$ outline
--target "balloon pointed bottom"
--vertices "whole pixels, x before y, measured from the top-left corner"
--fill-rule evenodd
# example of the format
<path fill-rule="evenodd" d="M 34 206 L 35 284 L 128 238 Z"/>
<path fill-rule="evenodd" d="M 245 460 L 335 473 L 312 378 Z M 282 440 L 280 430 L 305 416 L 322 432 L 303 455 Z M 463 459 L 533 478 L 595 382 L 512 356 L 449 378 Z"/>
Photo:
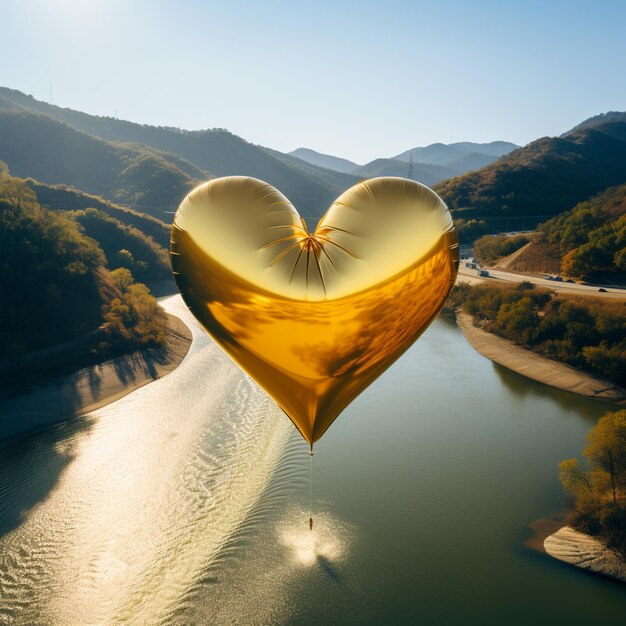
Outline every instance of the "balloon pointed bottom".
<path fill-rule="evenodd" d="M 309 528 L 311 532 L 313 529 L 313 519 L 311 516 L 309 519 Z"/>

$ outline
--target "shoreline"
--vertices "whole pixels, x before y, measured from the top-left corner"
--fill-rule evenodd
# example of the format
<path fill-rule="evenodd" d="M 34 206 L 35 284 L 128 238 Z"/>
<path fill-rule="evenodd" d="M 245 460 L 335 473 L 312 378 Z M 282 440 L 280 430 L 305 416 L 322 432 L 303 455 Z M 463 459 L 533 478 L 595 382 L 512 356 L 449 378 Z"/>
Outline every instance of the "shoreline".
<path fill-rule="evenodd" d="M 111 359 L 56 378 L 28 392 L 0 401 L 0 441 L 22 436 L 72 419 L 99 409 L 170 373 L 183 361 L 191 346 L 192 334 L 188 326 L 177 316 L 167 313 L 167 342 L 165 348 L 149 348 Z"/>
<path fill-rule="evenodd" d="M 626 391 L 610 382 L 535 353 L 519 346 L 513 342 L 486 331 L 474 325 L 472 316 L 457 309 L 456 314 L 457 324 L 472 347 L 483 356 L 498 364 L 526 377 L 549 386 L 590 398 L 601 400 L 626 407 Z"/>
<path fill-rule="evenodd" d="M 612 550 L 608 548 L 598 539 L 574 529 L 565 523 L 564 519 L 560 516 L 539 519 L 529 525 L 533 535 L 526 540 L 525 545 L 529 549 L 546 555 L 552 558 L 586 571 L 592 574 L 605 577 L 621 583 L 626 583 L 626 562 Z"/>
<path fill-rule="evenodd" d="M 529 351 L 510 341 L 476 327 L 471 316 L 457 309 L 456 314 L 457 324 L 472 347 L 482 355 L 500 365 L 538 382 L 566 391 L 590 398 L 598 399 L 620 405 L 626 405 L 626 391 L 606 381 Z M 626 584 L 626 562 L 592 536 L 579 532 L 567 525 L 561 516 L 538 519 L 529 526 L 533 534 L 524 542 L 526 547 L 583 570 L 621 582 Z"/>
<path fill-rule="evenodd" d="M 597 575 L 601 575 L 626 584 L 626 562 L 619 557 L 614 551 L 608 548 L 599 540 L 591 536 L 576 530 L 566 525 L 547 537 L 543 543 L 544 551 L 550 556 L 560 561 L 590 572 Z"/>
<path fill-rule="evenodd" d="M 529 525 L 532 535 L 523 543 L 527 548 L 544 554 L 548 554 L 544 544 L 546 539 L 561 530 L 566 524 L 561 515 L 556 515 L 551 517 L 541 518 L 535 521 Z"/>

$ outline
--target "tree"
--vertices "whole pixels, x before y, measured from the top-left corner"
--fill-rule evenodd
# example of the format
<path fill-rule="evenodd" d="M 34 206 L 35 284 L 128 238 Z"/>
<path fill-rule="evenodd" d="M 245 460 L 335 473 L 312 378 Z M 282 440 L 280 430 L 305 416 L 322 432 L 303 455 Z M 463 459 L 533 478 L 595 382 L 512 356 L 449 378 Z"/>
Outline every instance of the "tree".
<path fill-rule="evenodd" d="M 610 476 L 612 491 L 613 502 L 617 503 L 617 491 L 623 489 L 626 485 L 626 410 L 612 413 L 606 413 L 591 432 L 588 437 L 589 444 L 584 452 L 585 457 L 597 468 Z"/>
<path fill-rule="evenodd" d="M 165 341 L 166 317 L 147 287 L 143 284 L 134 282 L 131 272 L 126 268 L 119 268 L 111 272 L 111 279 L 119 294 L 103 307 L 103 316 L 106 322 L 105 331 L 113 345 L 122 341 L 133 346 L 163 345 Z"/>
<path fill-rule="evenodd" d="M 111 278 L 116 288 L 123 292 L 127 291 L 129 287 L 133 284 L 134 280 L 131 272 L 128 268 L 121 267 L 110 272 Z"/>
<path fill-rule="evenodd" d="M 532 298 L 528 297 L 524 297 L 514 302 L 503 304 L 497 315 L 496 320 L 502 334 L 507 337 L 516 337 L 522 340 L 523 344 L 530 344 L 537 328 L 538 318 L 535 304 Z"/>
<path fill-rule="evenodd" d="M 471 243 L 478 238 L 484 236 L 488 231 L 487 223 L 483 220 L 479 220 L 471 219 L 467 220 L 460 218 L 455 220 L 455 224 L 458 238 L 461 243 Z"/>
<path fill-rule="evenodd" d="M 39 208 L 36 195 L 34 191 L 20 179 L 9 176 L 8 169 L 4 163 L 0 161 L 4 168 L 0 168 L 0 205 L 13 210 L 14 211 L 24 209 L 31 209 Z"/>
<path fill-rule="evenodd" d="M 133 268 L 134 264 L 135 264 L 133 256 L 131 252 L 126 249 L 122 249 L 117 252 L 116 257 L 117 262 L 123 267 L 130 269 Z"/>
<path fill-rule="evenodd" d="M 565 491 L 569 509 L 568 520 L 575 528 L 599 537 L 626 557 L 626 410 L 604 414 L 587 437 L 588 444 L 583 453 L 587 460 L 588 470 L 581 470 L 578 459 L 570 459 L 562 462 L 559 467 L 561 481 Z"/>
<path fill-rule="evenodd" d="M 27 352 L 63 342 L 97 328 L 102 322 L 100 309 L 104 299 L 103 274 L 99 272 L 104 262 L 104 255 L 95 241 L 83 235 L 78 225 L 69 216 L 52 212 L 39 206 L 35 194 L 23 181 L 11 177 L 5 174 L 0 177 L 0 312 L 0 358 L 17 357 Z"/>

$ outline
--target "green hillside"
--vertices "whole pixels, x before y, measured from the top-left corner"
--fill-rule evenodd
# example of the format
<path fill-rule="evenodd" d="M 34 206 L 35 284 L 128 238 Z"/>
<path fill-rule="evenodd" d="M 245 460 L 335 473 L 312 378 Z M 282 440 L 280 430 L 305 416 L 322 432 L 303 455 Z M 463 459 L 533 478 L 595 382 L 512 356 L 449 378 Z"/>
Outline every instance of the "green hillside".
<path fill-rule="evenodd" d="M 626 184 L 608 190 L 541 225 L 540 230 L 542 240 L 556 249 L 561 260 L 561 272 L 567 276 L 583 279 L 604 278 L 612 277 L 623 282 L 626 272 Z"/>
<path fill-rule="evenodd" d="M 158 219 L 106 201 L 99 197 L 84 193 L 68 187 L 47 185 L 31 179 L 25 179 L 24 184 L 34 191 L 40 206 L 56 212 L 62 212 L 77 221 L 83 232 L 96 241 L 105 254 L 104 265 L 108 268 L 124 267 L 129 269 L 137 279 L 150 284 L 172 279 L 168 256 L 170 227 Z"/>
<path fill-rule="evenodd" d="M 69 213 L 82 227 L 84 233 L 98 242 L 107 259 L 106 267 L 110 269 L 121 267 L 129 269 L 135 278 L 143 282 L 149 283 L 171 279 L 171 271 L 167 249 L 157 244 L 152 238 L 147 236 L 136 228 L 124 224 L 117 219 L 95 208 L 86 209 Z"/>
<path fill-rule="evenodd" d="M 13 175 L 23 178 L 31 177 L 50 184 L 63 183 L 123 204 L 138 205 L 160 217 L 165 216 L 165 211 L 175 209 L 184 197 L 198 182 L 155 151 L 135 148 L 103 141 L 43 115 L 19 111 L 0 110 L 0 160 L 7 163 Z"/>
<path fill-rule="evenodd" d="M 85 229 L 72 214 L 52 211 L 41 207 L 33 191 L 21 180 L 10 176 L 3 163 L 0 169 L 0 311 L 0 369 L 6 370 L 6 362 L 11 363 L 11 376 L 28 361 L 7 361 L 7 359 L 20 359 L 33 352 L 80 338 L 98 330 L 99 343 L 87 351 L 87 358 L 93 358 L 98 351 L 127 351 L 137 345 L 160 343 L 163 338 L 163 315 L 145 286 L 135 282 L 126 269 L 109 272 L 105 267 L 107 260 L 97 241 L 84 233 Z M 5 370 L 2 383 L 10 375 Z M 0 391 L 7 391 L 1 384 Z"/>
<path fill-rule="evenodd" d="M 504 217 L 529 216 L 527 225 L 541 221 L 541 216 L 556 215 L 608 187 L 626 182 L 626 122 L 607 122 L 592 128 L 584 128 L 560 138 L 542 138 L 503 157 L 495 163 L 480 170 L 437 184 L 435 189 L 453 210 L 456 217 L 469 218 L 480 216 L 499 216 Z"/>
<path fill-rule="evenodd" d="M 523 250 L 510 263 L 509 268 L 521 272 L 546 273 L 558 273 L 568 277 L 602 283 L 626 283 L 626 184 L 609 189 L 539 225 L 537 233 L 527 237 L 523 235 L 511 236 L 485 236 L 474 242 L 474 253 L 483 263 L 492 264 L 499 258 L 507 256 L 523 246 Z"/>
<path fill-rule="evenodd" d="M 336 189 L 329 186 L 322 179 L 313 180 L 301 170 L 275 158 L 261 147 L 253 145 L 223 129 L 190 131 L 174 128 L 143 125 L 108 117 L 100 117 L 44 103 L 15 90 L 0 87 L 0 108 L 43 113 L 76 129 L 109 142 L 134 142 L 167 153 L 173 153 L 204 171 L 216 176 L 239 175 L 253 176 L 272 184 L 288 197 L 303 215 L 320 217 L 336 196 Z M 0 155 L 0 159 L 5 160 L 16 175 L 35 177 L 45 182 L 72 184 L 86 191 L 125 203 L 151 205 L 155 207 L 176 207 L 182 196 L 172 203 L 171 197 L 176 195 L 164 180 L 163 185 L 155 172 L 149 173 L 149 163 L 137 162 L 129 173 L 131 180 L 125 180 L 121 188 L 131 193 L 114 196 L 100 188 L 74 183 L 67 179 L 50 179 L 31 171 L 22 174 L 23 169 L 14 167 L 9 159 Z M 162 194 L 158 188 L 152 196 L 141 197 L 142 185 L 135 189 L 132 178 L 139 176 L 144 181 L 152 175 L 166 191 L 164 200 L 158 201 Z M 171 162 L 181 175 L 185 171 Z"/>
<path fill-rule="evenodd" d="M 115 204 L 95 195 L 85 193 L 74 188 L 63 185 L 48 185 L 28 177 L 24 182 L 36 193 L 39 203 L 43 206 L 52 210 L 74 211 L 92 208 L 97 209 L 127 226 L 135 228 L 145 235 L 150 237 L 164 249 L 169 249 L 170 225 L 153 216 Z"/>
<path fill-rule="evenodd" d="M 101 271 L 106 259 L 96 241 L 85 236 L 76 222 L 67 216 L 42 209 L 37 202 L 35 194 L 20 181 L 0 172 L 0 285 L 0 334 L 1 358 L 67 340 L 96 328 L 102 322 L 101 307 L 114 291 L 106 273 Z"/>

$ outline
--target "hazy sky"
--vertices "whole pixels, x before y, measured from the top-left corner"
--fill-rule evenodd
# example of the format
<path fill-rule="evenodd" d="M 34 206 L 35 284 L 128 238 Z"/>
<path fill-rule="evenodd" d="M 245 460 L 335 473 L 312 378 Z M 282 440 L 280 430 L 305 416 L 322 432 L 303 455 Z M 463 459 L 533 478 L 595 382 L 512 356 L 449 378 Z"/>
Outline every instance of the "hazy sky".
<path fill-rule="evenodd" d="M 224 127 L 250 141 L 285 151 L 304 146 L 363 162 L 434 142 L 508 140 L 522 144 L 541 136 L 559 134 L 588 116 L 610 110 L 626 110 L 626 1 L 453 0 L 356 2 L 295 0 L 255 2 L 179 0 L 0 0 L 3 27 L 0 39 L 0 83 L 48 101 L 51 82 L 55 104 L 144 123 L 178 126 L 191 129 Z"/>

